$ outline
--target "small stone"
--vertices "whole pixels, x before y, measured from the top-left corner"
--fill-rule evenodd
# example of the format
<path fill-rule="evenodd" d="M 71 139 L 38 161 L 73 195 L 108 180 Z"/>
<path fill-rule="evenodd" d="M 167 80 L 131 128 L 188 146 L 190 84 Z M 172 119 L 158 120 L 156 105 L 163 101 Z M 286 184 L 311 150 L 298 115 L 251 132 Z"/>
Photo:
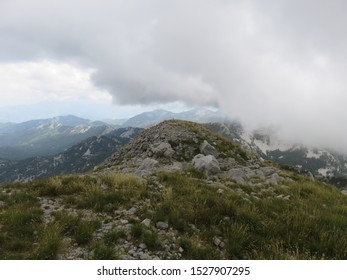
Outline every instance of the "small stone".
<path fill-rule="evenodd" d="M 138 168 L 141 170 L 146 170 L 150 171 L 155 169 L 159 167 L 159 162 L 157 160 L 150 158 L 146 158 L 142 163 L 140 167 Z"/>
<path fill-rule="evenodd" d="M 141 253 L 140 255 L 139 253 L 139 258 L 142 260 L 149 260 L 150 258 L 150 256 L 146 253 Z"/>
<path fill-rule="evenodd" d="M 136 253 L 136 251 L 134 250 L 129 250 L 128 253 L 129 255 L 134 256 Z"/>
<path fill-rule="evenodd" d="M 161 230 L 165 230 L 169 228 L 169 227 L 168 223 L 162 222 L 163 221 L 158 221 L 156 224 L 156 228 Z"/>
<path fill-rule="evenodd" d="M 150 227 L 151 221 L 151 220 L 147 218 L 145 219 L 140 223 L 143 225 L 147 227 Z"/>
<path fill-rule="evenodd" d="M 224 192 L 224 190 L 222 189 L 218 189 L 217 193 L 219 194 L 223 194 Z"/>
<path fill-rule="evenodd" d="M 108 231 L 112 229 L 113 225 L 112 223 L 106 223 L 102 225 L 103 230 Z"/>
<path fill-rule="evenodd" d="M 129 223 L 128 220 L 124 219 L 122 219 L 120 220 L 121 224 L 123 224 L 124 225 Z"/>
<path fill-rule="evenodd" d="M 118 240 L 118 244 L 123 245 L 127 243 L 127 241 L 125 239 L 121 238 L 119 239 Z"/>
<path fill-rule="evenodd" d="M 128 210 L 127 213 L 129 215 L 133 215 L 138 211 L 138 207 L 136 206 L 134 206 Z"/>
<path fill-rule="evenodd" d="M 169 252 L 170 250 L 170 246 L 168 245 L 164 245 L 164 248 L 166 252 Z"/>
<path fill-rule="evenodd" d="M 217 237 L 215 237 L 214 236 L 213 241 L 216 246 L 219 246 L 220 245 L 222 241 Z"/>
<path fill-rule="evenodd" d="M 191 228 L 193 231 L 199 232 L 200 230 L 197 228 L 196 227 L 194 224 L 188 224 Z"/>
<path fill-rule="evenodd" d="M 145 250 L 147 247 L 147 245 L 143 243 L 141 243 L 141 245 L 140 243 L 138 247 L 142 249 L 143 250 Z"/>
<path fill-rule="evenodd" d="M 178 251 L 180 252 L 178 253 L 183 253 L 184 251 L 185 250 L 181 247 L 179 247 Z"/>

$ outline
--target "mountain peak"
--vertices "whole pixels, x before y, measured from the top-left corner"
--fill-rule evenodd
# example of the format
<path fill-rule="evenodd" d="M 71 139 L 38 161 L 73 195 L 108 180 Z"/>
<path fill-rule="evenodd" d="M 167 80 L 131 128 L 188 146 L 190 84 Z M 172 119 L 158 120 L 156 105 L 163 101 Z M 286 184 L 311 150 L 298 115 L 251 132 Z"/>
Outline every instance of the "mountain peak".
<path fill-rule="evenodd" d="M 277 183 L 280 178 L 280 171 L 273 167 L 262 163 L 258 157 L 244 150 L 241 146 L 230 139 L 224 138 L 211 130 L 204 125 L 188 121 L 176 120 L 168 120 L 146 129 L 139 135 L 105 161 L 104 166 L 109 168 L 114 171 L 128 173 L 135 173 L 144 176 L 157 172 L 171 172 L 175 171 L 188 172 L 194 170 L 201 173 L 202 176 L 215 176 L 218 180 L 231 179 L 244 183 L 253 180 L 253 177 L 260 176 L 265 184 L 272 183 Z"/>
<path fill-rule="evenodd" d="M 78 117 L 74 115 L 65 115 L 61 116 L 57 116 L 51 119 L 53 121 L 55 121 L 61 124 L 61 125 L 74 126 L 78 125 L 87 124 L 91 122 L 90 120 Z"/>
<path fill-rule="evenodd" d="M 207 122 L 211 122 L 220 121 L 225 119 L 219 112 L 215 112 L 205 108 L 196 108 L 191 110 L 182 112 L 176 113 L 161 109 L 153 110 L 155 111 L 145 112 L 135 116 L 127 120 L 122 126 L 147 127 L 157 124 L 162 121 L 167 120 L 175 119 L 192 121 L 202 123 Z"/>

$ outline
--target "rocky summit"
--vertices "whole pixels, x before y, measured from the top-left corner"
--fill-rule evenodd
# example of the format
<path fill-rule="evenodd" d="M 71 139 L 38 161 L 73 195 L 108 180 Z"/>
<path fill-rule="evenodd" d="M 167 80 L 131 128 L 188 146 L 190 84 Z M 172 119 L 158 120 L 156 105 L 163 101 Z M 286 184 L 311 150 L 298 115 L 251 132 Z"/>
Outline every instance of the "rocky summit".
<path fill-rule="evenodd" d="M 159 172 L 188 171 L 194 169 L 209 178 L 213 176 L 215 180 L 225 180 L 229 179 L 239 183 L 278 183 L 281 179 L 280 175 L 281 171 L 272 165 L 267 164 L 258 157 L 255 153 L 247 152 L 237 143 L 228 138 L 223 137 L 203 125 L 187 121 L 175 120 L 168 120 L 145 130 L 142 134 L 123 147 L 117 152 L 107 159 L 103 165 L 108 167 L 114 171 L 126 173 L 133 173 L 142 176 L 148 175 L 154 172 Z"/>
<path fill-rule="evenodd" d="M 346 213 L 347 197 L 334 187 L 262 159 L 250 150 L 245 150 L 237 143 L 214 132 L 203 125 L 187 121 L 169 120 L 146 129 L 119 149 L 102 164 L 89 173 L 55 177 L 23 183 L 0 185 L 0 259 L 205 259 L 347 259 L 347 220 Z"/>

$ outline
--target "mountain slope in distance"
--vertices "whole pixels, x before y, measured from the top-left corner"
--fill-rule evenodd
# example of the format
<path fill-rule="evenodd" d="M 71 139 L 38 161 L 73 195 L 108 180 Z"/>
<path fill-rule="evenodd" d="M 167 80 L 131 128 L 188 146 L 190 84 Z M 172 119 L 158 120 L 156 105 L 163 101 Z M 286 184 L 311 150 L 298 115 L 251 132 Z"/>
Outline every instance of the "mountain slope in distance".
<path fill-rule="evenodd" d="M 6 125 L 0 129 L 0 158 L 5 159 L 16 160 L 23 159 L 34 156 L 44 156 L 53 155 L 63 151 L 75 144 L 92 136 L 98 136 L 106 134 L 115 128 L 102 122 L 94 122 L 73 116 L 63 116 L 49 119 L 36 120 L 28 121 L 23 123 Z"/>
<path fill-rule="evenodd" d="M 17 161 L 2 160 L 0 163 L 0 183 L 9 182 L 22 182 L 31 181 L 37 179 L 50 177 L 63 174 L 79 173 L 89 171 L 102 162 L 109 156 L 125 144 L 133 137 L 143 130 L 139 128 L 119 128 L 121 129 L 116 129 L 104 135 L 98 136 L 93 136 L 88 138 L 60 153 L 53 156 L 33 157 Z"/>

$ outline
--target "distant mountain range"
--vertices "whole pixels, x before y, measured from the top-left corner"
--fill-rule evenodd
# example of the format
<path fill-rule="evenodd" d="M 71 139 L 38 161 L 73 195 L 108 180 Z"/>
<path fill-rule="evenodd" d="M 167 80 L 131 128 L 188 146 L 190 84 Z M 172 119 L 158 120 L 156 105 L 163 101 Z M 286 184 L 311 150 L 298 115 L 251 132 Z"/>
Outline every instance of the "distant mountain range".
<path fill-rule="evenodd" d="M 222 113 L 212 111 L 207 109 L 196 109 L 192 110 L 179 113 L 176 113 L 164 110 L 156 110 L 149 112 L 145 112 L 135 116 L 131 118 L 124 122 L 121 126 L 126 127 L 132 126 L 133 127 L 147 127 L 158 123 L 164 120 L 176 119 L 181 120 L 185 120 L 192 121 L 200 123 L 213 122 L 225 121 L 226 117 L 221 114 Z"/>
<path fill-rule="evenodd" d="M 103 122 L 93 122 L 89 120 L 80 118 L 75 116 L 70 115 L 38 120 L 33 120 L 21 123 L 9 123 L 0 125 L 0 159 L 5 159 L 16 160 L 23 159 L 34 156 L 43 156 L 52 155 L 61 152 L 82 141 L 92 136 L 98 136 L 106 134 L 115 128 Z"/>
<path fill-rule="evenodd" d="M 71 147 L 65 151 L 52 156 L 40 156 L 32 157 L 22 160 L 0 160 L 0 182 L 24 182 L 36 179 L 45 178 L 63 174 L 80 173 L 88 171 L 101 163 L 108 157 L 122 146 L 128 142 L 134 137 L 140 133 L 143 129 L 139 128 L 118 128 L 120 129 L 115 129 L 108 133 L 100 136 L 93 136 L 86 139 Z"/>
<path fill-rule="evenodd" d="M 0 259 L 54 259 L 63 260 L 84 259 L 157 260 L 206 259 L 221 260 L 258 259 L 309 260 L 316 259 L 339 260 L 346 259 L 347 209 L 347 196 L 332 186 L 264 160 L 252 151 L 244 149 L 241 145 L 202 124 L 179 120 L 167 120 L 143 130 L 138 136 L 134 137 L 141 129 L 129 128 L 113 130 L 111 134 L 90 138 L 63 153 L 39 162 L 33 161 L 18 171 L 17 181 L 31 180 L 30 171 L 41 172 L 42 176 L 52 176 L 51 170 L 82 172 L 91 163 L 90 159 L 99 155 L 107 158 L 97 168 L 86 174 L 81 173 L 55 177 L 32 182 L 0 185 Z M 212 124 L 213 129 L 227 132 L 238 125 Z M 123 145 L 111 156 L 105 155 L 118 145 Z"/>
<path fill-rule="evenodd" d="M 46 119 L 32 120 L 21 123 L 4 123 L 0 125 L 0 182 L 20 181 L 21 182 L 63 174 L 84 172 L 92 169 L 100 163 L 135 136 L 146 127 L 160 122 L 165 119 L 177 119 L 196 120 L 201 122 L 221 120 L 220 114 L 207 110 L 193 110 L 181 113 L 174 113 L 163 110 L 155 110 L 155 111 L 143 113 L 116 125 L 98 121 L 92 121 L 71 115 Z"/>
<path fill-rule="evenodd" d="M 81 172 L 89 170 L 100 163 L 135 136 L 144 128 L 159 123 L 164 120 L 175 119 L 188 120 L 207 124 L 209 128 L 227 137 L 231 138 L 247 149 L 256 153 L 265 160 L 271 160 L 289 168 L 293 168 L 301 172 L 305 172 L 317 178 L 322 178 L 343 188 L 347 187 L 347 157 L 343 155 L 325 149 L 308 147 L 292 144 L 277 138 L 275 133 L 265 129 L 249 132 L 244 129 L 240 123 L 229 121 L 221 113 L 205 110 L 194 110 L 178 113 L 162 110 L 157 110 L 140 114 L 124 121 L 118 121 L 114 124 L 99 121 L 95 122 L 74 116 L 63 116 L 47 119 L 29 121 L 17 124 L 11 123 L 0 123 L 0 182 L 15 180 L 22 181 L 66 173 Z M 133 130 L 129 127 L 138 127 Z"/>
<path fill-rule="evenodd" d="M 209 127 L 225 136 L 229 137 L 240 143 L 243 147 L 256 153 L 265 160 L 270 160 L 288 168 L 294 169 L 300 172 L 307 173 L 311 176 L 323 179 L 342 188 L 347 188 L 347 156 L 323 148 L 309 147 L 299 144 L 293 144 L 278 138 L 276 134 L 270 130 L 265 129 L 261 129 L 250 132 L 245 131 L 241 124 L 236 122 L 230 122 L 228 123 L 218 123 L 208 124 Z"/>

